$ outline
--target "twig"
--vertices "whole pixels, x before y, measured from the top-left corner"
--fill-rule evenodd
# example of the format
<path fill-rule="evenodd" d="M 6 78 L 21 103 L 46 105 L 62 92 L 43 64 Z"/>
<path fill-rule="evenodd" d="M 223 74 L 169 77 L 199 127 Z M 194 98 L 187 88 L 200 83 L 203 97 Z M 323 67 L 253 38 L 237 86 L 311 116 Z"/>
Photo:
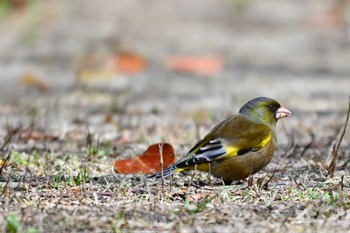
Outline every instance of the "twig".
<path fill-rule="evenodd" d="M 304 188 L 302 188 L 302 187 L 297 181 L 294 175 L 292 177 L 293 181 L 299 190 L 304 190 Z"/>
<path fill-rule="evenodd" d="M 346 132 L 346 129 L 348 124 L 350 112 L 350 97 L 349 95 L 348 108 L 345 123 L 341 134 L 339 140 L 337 144 L 334 144 L 332 151 L 332 156 L 333 154 L 332 160 L 327 170 L 330 177 L 334 177 L 334 175 L 336 167 L 338 151 L 342 142 L 344 136 Z"/>
<path fill-rule="evenodd" d="M 208 175 L 209 185 L 212 186 L 211 171 L 211 165 L 212 164 L 208 163 Z"/>
<path fill-rule="evenodd" d="M 6 163 L 10 160 L 12 152 L 13 151 L 10 151 L 7 156 L 3 162 L 1 167 L 0 170 L 0 177 L 2 174 L 3 168 L 7 167 L 6 166 Z"/>
<path fill-rule="evenodd" d="M 271 181 L 275 174 L 277 170 L 277 165 L 272 172 L 271 176 L 267 179 L 265 179 L 267 176 L 268 175 L 264 176 L 264 177 L 260 185 L 259 189 L 261 190 L 262 188 L 266 190 L 267 190 L 269 182 Z"/>
<path fill-rule="evenodd" d="M 162 193 L 164 193 L 164 171 L 163 164 L 164 166 L 163 159 L 163 145 L 164 144 L 160 143 L 158 145 L 160 157 L 160 163 L 161 175 L 161 179 Z"/>
<path fill-rule="evenodd" d="M 21 130 L 18 127 L 14 129 L 8 129 L 8 131 L 6 135 L 5 134 L 5 139 L 3 144 L 0 149 L 0 151 L 3 151 L 7 145 L 11 142 L 13 137 Z"/>
<path fill-rule="evenodd" d="M 93 139 L 93 135 L 90 131 L 88 126 L 85 128 L 87 128 L 86 143 L 86 147 L 88 148 L 92 146 Z"/>
<path fill-rule="evenodd" d="M 336 150 L 336 154 L 337 153 L 342 141 L 344 136 L 345 136 L 346 132 L 346 129 L 348 124 L 350 113 L 350 97 L 349 95 L 348 107 L 347 114 L 345 122 L 342 133 L 341 134 L 340 138 L 337 144 Z"/>
<path fill-rule="evenodd" d="M 341 181 L 340 179 L 338 187 L 340 195 L 340 201 L 343 206 L 344 202 L 344 199 L 345 201 L 344 196 L 344 173 L 342 173 L 341 176 Z"/>
<path fill-rule="evenodd" d="M 341 193 L 342 192 L 344 191 L 344 173 L 341 174 L 341 179 L 339 183 Z"/>
<path fill-rule="evenodd" d="M 345 169 L 350 161 L 350 158 L 348 159 L 344 162 L 343 163 L 343 164 L 338 167 L 341 169 Z M 349 153 L 348 154 L 349 156 Z"/>
<path fill-rule="evenodd" d="M 8 189 L 9 188 L 10 178 L 9 176 L 8 179 L 4 187 L 3 188 L 2 193 L 1 191 L 0 197 L 4 195 Z"/>
<path fill-rule="evenodd" d="M 197 140 L 200 140 L 201 139 L 200 132 L 200 124 L 199 123 L 195 123 L 195 128 L 196 132 L 195 132 Z"/>
<path fill-rule="evenodd" d="M 195 164 L 194 167 L 194 171 L 193 171 L 190 179 L 189 186 L 193 185 L 192 184 L 197 171 L 197 164 Z"/>
<path fill-rule="evenodd" d="M 26 128 L 21 130 L 20 131 L 20 135 L 21 133 L 20 138 L 22 139 L 26 142 L 28 142 L 28 141 L 31 137 L 33 133 L 35 125 L 35 116 L 32 120 L 31 124 Z M 24 132 L 28 132 L 28 135 L 24 137 L 23 137 L 24 135 L 23 134 Z"/>
<path fill-rule="evenodd" d="M 170 178 L 170 182 L 169 193 L 172 193 L 173 187 L 173 175 L 171 175 Z"/>

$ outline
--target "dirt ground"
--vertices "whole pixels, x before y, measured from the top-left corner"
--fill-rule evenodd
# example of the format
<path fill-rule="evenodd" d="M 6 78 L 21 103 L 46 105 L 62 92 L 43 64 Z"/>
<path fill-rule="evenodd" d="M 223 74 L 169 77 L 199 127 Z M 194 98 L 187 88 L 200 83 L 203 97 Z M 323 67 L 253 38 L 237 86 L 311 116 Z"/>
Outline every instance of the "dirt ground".
<path fill-rule="evenodd" d="M 252 0 L 122 1 L 103 0 L 98 2 L 78 0 L 29 1 L 22 7 L 19 1 L 9 1 L 7 8 L 0 4 L 0 232 L 339 232 L 350 232 L 350 132 L 346 132 L 339 149 L 334 177 L 329 176 L 327 166 L 331 163 L 333 146 L 338 142 L 345 123 L 350 93 L 350 6 L 347 0 L 331 1 Z M 113 173 L 113 160 L 129 158 L 141 153 L 151 144 L 161 142 L 172 143 L 179 159 L 203 136 L 219 122 L 237 111 L 248 100 L 258 96 L 274 97 L 294 115 L 277 123 L 278 148 L 271 163 L 256 175 L 251 187 L 246 180 L 225 186 L 218 180 L 209 180 L 207 174 L 176 174 L 172 185 L 167 179 L 164 188 L 159 183 L 145 179 L 144 175 L 122 175 Z M 167 65 L 167 59 L 173 57 L 201 57 L 211 56 L 222 63 L 222 68 L 210 74 L 177 71 Z M 145 61 L 146 66 L 136 72 L 123 72 L 109 68 L 109 61 L 122 52 L 136 55 Z"/>

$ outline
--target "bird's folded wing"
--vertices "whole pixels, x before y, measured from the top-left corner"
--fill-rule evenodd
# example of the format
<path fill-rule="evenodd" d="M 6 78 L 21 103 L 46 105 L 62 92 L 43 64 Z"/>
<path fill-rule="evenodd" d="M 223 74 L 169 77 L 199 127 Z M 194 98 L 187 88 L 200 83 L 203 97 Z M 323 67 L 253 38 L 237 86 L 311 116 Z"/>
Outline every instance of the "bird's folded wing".
<path fill-rule="evenodd" d="M 220 124 L 206 137 L 198 142 L 189 152 L 185 158 L 177 163 L 178 168 L 190 166 L 197 164 L 209 162 L 214 160 L 218 160 L 230 157 L 243 155 L 250 151 L 257 151 L 269 142 L 272 137 L 272 132 L 267 126 L 256 123 L 248 119 L 237 116 L 236 115 L 233 119 L 232 117 L 229 122 L 225 121 Z M 225 125 L 225 126 L 230 128 L 228 133 L 219 128 Z"/>

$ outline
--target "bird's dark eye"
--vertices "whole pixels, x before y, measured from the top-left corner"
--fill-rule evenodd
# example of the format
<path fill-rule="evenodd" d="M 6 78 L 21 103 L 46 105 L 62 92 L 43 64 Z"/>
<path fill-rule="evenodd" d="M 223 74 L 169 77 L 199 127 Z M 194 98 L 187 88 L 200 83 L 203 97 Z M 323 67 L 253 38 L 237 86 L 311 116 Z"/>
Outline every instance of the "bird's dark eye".
<path fill-rule="evenodd" d="M 276 110 L 276 106 L 275 106 L 271 104 L 270 106 L 269 104 L 269 108 L 271 111 L 275 111 Z"/>

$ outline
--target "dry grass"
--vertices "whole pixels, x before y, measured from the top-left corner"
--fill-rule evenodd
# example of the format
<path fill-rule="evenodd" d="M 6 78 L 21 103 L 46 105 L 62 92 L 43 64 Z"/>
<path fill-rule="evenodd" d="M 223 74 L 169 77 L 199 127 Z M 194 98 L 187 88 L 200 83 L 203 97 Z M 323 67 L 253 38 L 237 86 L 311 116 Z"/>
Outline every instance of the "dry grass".
<path fill-rule="evenodd" d="M 251 187 L 244 181 L 224 186 L 220 180 L 209 180 L 207 174 L 196 173 L 192 181 L 190 174 L 175 174 L 173 185 L 165 178 L 164 191 L 162 184 L 147 179 L 142 175 L 117 175 L 112 173 L 113 160 L 119 157 L 131 156 L 145 149 L 149 144 L 164 140 L 174 145 L 178 155 L 182 154 L 197 140 L 198 129 L 206 132 L 216 121 L 208 117 L 205 124 L 194 124 L 191 114 L 170 117 L 165 113 L 155 113 L 133 112 L 113 113 L 113 123 L 103 121 L 105 109 L 81 112 L 79 118 L 73 117 L 63 120 L 58 127 L 53 125 L 45 128 L 49 122 L 61 118 L 66 112 L 52 110 L 39 112 L 33 118 L 23 115 L 20 110 L 10 113 L 22 117 L 22 124 L 7 122 L 2 129 L 8 131 L 1 133 L 5 136 L 2 142 L 0 184 L 0 232 L 127 232 L 131 231 L 148 232 L 274 232 L 282 231 L 299 232 L 348 232 L 350 228 L 350 210 L 349 141 L 346 134 L 337 152 L 337 161 L 333 179 L 327 176 L 327 171 L 322 164 L 328 164 L 332 157 L 328 157 L 334 141 L 339 137 L 339 127 L 343 126 L 344 113 L 329 113 L 315 116 L 311 113 L 298 113 L 311 119 L 317 119 L 318 123 L 315 127 L 310 127 L 314 122 L 303 121 L 296 116 L 285 121 L 284 126 L 277 129 L 281 143 L 273 161 L 266 169 L 255 176 Z M 33 135 L 28 135 L 27 122 Z"/>

